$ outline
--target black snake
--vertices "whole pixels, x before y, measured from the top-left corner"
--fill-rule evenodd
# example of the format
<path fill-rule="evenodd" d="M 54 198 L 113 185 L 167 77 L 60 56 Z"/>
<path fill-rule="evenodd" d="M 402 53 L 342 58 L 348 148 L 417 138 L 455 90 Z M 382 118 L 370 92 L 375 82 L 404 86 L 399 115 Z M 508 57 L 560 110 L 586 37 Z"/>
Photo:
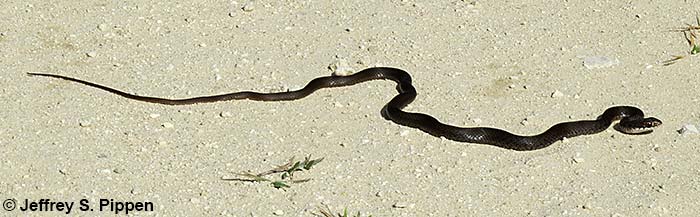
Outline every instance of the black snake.
<path fill-rule="evenodd" d="M 60 75 L 40 73 L 27 73 L 30 75 L 52 77 L 79 83 L 104 90 L 130 99 L 152 103 L 171 105 L 181 105 L 247 99 L 258 101 L 287 101 L 303 98 L 322 88 L 348 86 L 372 80 L 382 79 L 391 80 L 397 83 L 398 94 L 385 105 L 381 111 L 383 117 L 400 125 L 416 128 L 434 136 L 461 142 L 487 144 L 513 150 L 526 151 L 544 148 L 561 139 L 598 133 L 606 129 L 615 121 L 620 121 L 614 129 L 627 134 L 644 134 L 651 133 L 654 127 L 658 126 L 662 123 L 659 119 L 652 117 L 645 118 L 643 113 L 640 109 L 630 106 L 617 106 L 608 108 L 595 120 L 586 120 L 558 123 L 541 134 L 530 136 L 524 136 L 516 135 L 500 129 L 481 127 L 465 128 L 444 124 L 431 116 L 420 113 L 405 112 L 402 109 L 414 100 L 417 94 L 412 84 L 411 76 L 405 71 L 397 68 L 379 67 L 365 69 L 354 74 L 346 76 L 329 76 L 316 78 L 309 82 L 304 88 L 293 91 L 273 93 L 262 93 L 246 91 L 217 95 L 178 99 L 169 99 L 136 95 L 98 84 Z"/>

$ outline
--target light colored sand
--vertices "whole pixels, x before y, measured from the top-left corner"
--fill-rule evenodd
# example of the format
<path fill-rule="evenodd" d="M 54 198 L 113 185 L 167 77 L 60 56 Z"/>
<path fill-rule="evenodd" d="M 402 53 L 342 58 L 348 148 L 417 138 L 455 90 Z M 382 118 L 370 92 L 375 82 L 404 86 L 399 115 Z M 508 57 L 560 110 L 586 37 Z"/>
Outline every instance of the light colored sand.
<path fill-rule="evenodd" d="M 696 0 L 649 3 L 636 1 L 523 3 L 494 1 L 424 1 L 361 1 L 346 3 L 256 1 L 252 12 L 239 10 L 245 2 L 211 1 L 204 3 L 129 2 L 125 3 L 17 1 L 0 5 L 1 98 L 0 159 L 0 197 L 5 198 L 69 201 L 108 199 L 155 202 L 156 211 L 139 215 L 186 216 L 196 215 L 267 216 L 309 216 L 320 205 L 381 216 L 692 216 L 697 213 L 700 171 L 697 167 L 699 136 L 680 136 L 675 130 L 687 122 L 698 122 L 698 56 L 665 68 L 657 62 L 688 51 L 682 35 L 666 30 L 694 22 Z M 275 91 L 301 87 L 312 78 L 330 74 L 326 67 L 342 58 L 356 69 L 379 65 L 399 67 L 411 72 L 420 96 L 407 110 L 426 112 L 449 124 L 494 126 L 523 134 L 537 133 L 560 121 L 594 118 L 610 105 L 634 105 L 663 120 L 665 124 L 649 136 L 626 136 L 610 130 L 597 135 L 573 138 L 540 151 L 521 153 L 486 146 L 446 141 L 381 119 L 379 109 L 396 93 L 392 83 L 376 81 L 347 88 L 322 91 L 300 101 L 269 103 L 243 101 L 174 107 L 137 102 L 73 83 L 25 76 L 24 72 L 39 71 L 73 76 L 141 94 L 166 97 L 186 97 L 241 90 Z M 267 170 L 293 156 L 300 158 L 308 154 L 326 159 L 310 172 L 297 174 L 313 181 L 278 191 L 267 185 L 220 181 L 235 172 Z M 620 64 L 609 68 L 590 70 L 582 66 L 584 57 L 599 55 L 620 59 Z M 563 97 L 549 97 L 557 89 Z"/>

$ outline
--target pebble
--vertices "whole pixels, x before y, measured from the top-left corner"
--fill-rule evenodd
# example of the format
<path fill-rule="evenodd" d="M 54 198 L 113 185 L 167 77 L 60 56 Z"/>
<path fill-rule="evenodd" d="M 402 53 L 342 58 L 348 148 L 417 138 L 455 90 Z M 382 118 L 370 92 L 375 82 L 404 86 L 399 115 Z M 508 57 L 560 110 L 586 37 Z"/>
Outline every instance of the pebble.
<path fill-rule="evenodd" d="M 98 54 L 94 51 L 89 51 L 91 52 L 87 52 L 86 55 L 88 57 L 94 57 Z"/>
<path fill-rule="evenodd" d="M 390 206 L 392 207 L 401 209 L 406 208 L 412 208 L 417 205 L 415 204 L 410 204 L 403 202 L 397 202 L 393 205 Z"/>
<path fill-rule="evenodd" d="M 148 116 L 151 118 L 157 118 L 161 116 L 162 115 L 155 113 L 153 113 Z"/>
<path fill-rule="evenodd" d="M 242 10 L 246 12 L 250 12 L 254 10 L 255 8 L 255 6 L 254 1 L 248 1 L 242 8 Z"/>
<path fill-rule="evenodd" d="M 581 157 L 580 153 L 576 153 L 574 157 L 572 159 L 574 163 L 581 163 L 585 161 L 583 157 Z"/>
<path fill-rule="evenodd" d="M 620 63 L 620 62 L 617 58 L 613 59 L 609 57 L 603 56 L 592 56 L 584 58 L 583 63 L 584 67 L 588 69 L 592 69 L 605 68 L 611 67 Z"/>
<path fill-rule="evenodd" d="M 553 98 L 563 97 L 564 95 L 563 93 L 558 90 L 554 90 L 556 91 L 552 92 L 550 96 Z"/>
<path fill-rule="evenodd" d="M 161 125 L 165 128 L 173 128 L 174 126 L 175 125 L 169 122 L 166 122 Z"/>
<path fill-rule="evenodd" d="M 84 127 L 88 127 L 92 124 L 91 123 L 90 121 L 82 120 L 80 121 L 79 122 L 79 126 Z"/>
<path fill-rule="evenodd" d="M 276 210 L 272 213 L 275 215 L 279 216 L 284 215 L 284 212 L 281 210 Z"/>
<path fill-rule="evenodd" d="M 232 113 L 227 111 L 223 112 L 222 111 L 219 115 L 221 116 L 219 117 L 224 117 L 224 118 L 228 117 L 232 117 Z"/>
<path fill-rule="evenodd" d="M 328 67 L 332 72 L 333 77 L 334 76 L 346 76 L 350 75 L 354 73 L 354 69 L 351 68 L 346 60 L 342 59 L 340 59 L 335 62 L 330 64 Z"/>
<path fill-rule="evenodd" d="M 108 28 L 107 24 L 103 23 L 99 24 L 98 23 L 97 27 L 99 30 L 104 31 Z"/>
<path fill-rule="evenodd" d="M 394 208 L 405 208 L 409 206 L 407 203 L 402 202 L 398 202 L 394 204 L 391 206 Z"/>
<path fill-rule="evenodd" d="M 525 119 L 523 119 L 520 123 L 521 125 L 526 126 L 528 125 L 528 121 L 526 117 Z"/>
<path fill-rule="evenodd" d="M 700 132 L 696 126 L 692 124 L 684 124 L 677 132 L 682 135 L 696 134 L 700 133 Z"/>

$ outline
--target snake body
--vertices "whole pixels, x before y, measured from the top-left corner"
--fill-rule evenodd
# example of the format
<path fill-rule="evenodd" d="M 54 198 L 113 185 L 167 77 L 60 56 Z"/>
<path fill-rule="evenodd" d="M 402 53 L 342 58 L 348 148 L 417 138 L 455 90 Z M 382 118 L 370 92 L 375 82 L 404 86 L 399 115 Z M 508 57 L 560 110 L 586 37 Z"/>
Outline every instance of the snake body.
<path fill-rule="evenodd" d="M 417 93 L 412 83 L 411 76 L 405 71 L 397 68 L 379 67 L 365 69 L 354 74 L 346 76 L 329 76 L 316 78 L 309 82 L 304 88 L 294 91 L 271 93 L 264 93 L 245 91 L 216 95 L 179 99 L 172 99 L 135 95 L 102 85 L 73 78 L 59 75 L 42 73 L 28 73 L 29 75 L 51 77 L 70 81 L 101 89 L 126 98 L 145 102 L 169 105 L 182 105 L 247 99 L 258 101 L 285 101 L 301 99 L 320 89 L 347 86 L 373 80 L 390 80 L 396 82 L 398 94 L 382 108 L 381 113 L 383 117 L 397 124 L 419 129 L 431 135 L 461 142 L 486 144 L 512 150 L 523 151 L 535 150 L 547 147 L 557 141 L 567 138 L 598 133 L 605 130 L 616 121 L 620 121 L 614 129 L 627 134 L 644 134 L 651 133 L 654 127 L 658 126 L 663 122 L 653 117 L 645 118 L 642 110 L 631 106 L 616 106 L 608 108 L 595 120 L 585 120 L 559 123 L 540 134 L 531 136 L 516 135 L 500 129 L 483 127 L 464 128 L 445 124 L 431 116 L 420 113 L 407 112 L 402 110 L 416 98 Z"/>

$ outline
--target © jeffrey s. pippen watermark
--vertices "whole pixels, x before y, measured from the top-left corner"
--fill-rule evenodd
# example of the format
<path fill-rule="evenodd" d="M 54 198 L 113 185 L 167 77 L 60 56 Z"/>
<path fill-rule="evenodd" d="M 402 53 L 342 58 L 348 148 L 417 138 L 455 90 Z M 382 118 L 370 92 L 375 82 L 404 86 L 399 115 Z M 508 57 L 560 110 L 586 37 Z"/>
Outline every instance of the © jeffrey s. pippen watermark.
<path fill-rule="evenodd" d="M 25 212 L 61 212 L 66 214 L 70 214 L 75 211 L 90 212 L 90 211 L 111 212 L 118 214 L 127 214 L 135 212 L 144 211 L 148 212 L 154 210 L 153 202 L 139 201 L 116 201 L 113 199 L 99 199 L 97 202 L 96 207 L 93 207 L 90 200 L 86 199 L 82 199 L 78 201 L 54 201 L 50 199 L 40 199 L 36 200 L 24 199 L 19 201 L 15 199 L 6 199 L 3 203 L 3 209 L 7 211 L 11 211 L 15 210 Z"/>

